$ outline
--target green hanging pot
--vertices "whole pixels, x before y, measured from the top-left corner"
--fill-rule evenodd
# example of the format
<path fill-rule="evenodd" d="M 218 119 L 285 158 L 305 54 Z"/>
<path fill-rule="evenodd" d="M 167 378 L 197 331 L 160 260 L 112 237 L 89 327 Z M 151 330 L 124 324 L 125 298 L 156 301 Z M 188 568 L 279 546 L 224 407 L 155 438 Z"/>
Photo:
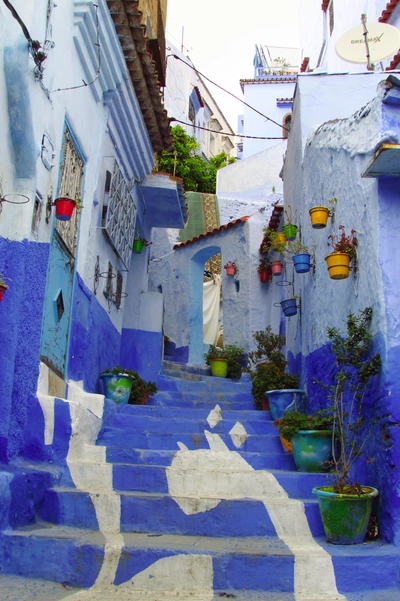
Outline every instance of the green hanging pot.
<path fill-rule="evenodd" d="M 298 226 L 297 226 L 293 224 L 284 224 L 282 228 L 286 240 L 293 240 L 296 238 Z"/>
<path fill-rule="evenodd" d="M 134 254 L 139 254 L 142 252 L 144 244 L 144 240 L 140 239 L 136 239 L 133 243 L 133 247 L 132 249 Z"/>
<path fill-rule="evenodd" d="M 312 492 L 317 496 L 323 525 L 328 542 L 345 545 L 361 543 L 364 542 L 365 537 L 371 512 L 373 499 L 379 494 L 376 488 L 364 486 L 361 487 L 363 492 L 360 494 L 341 494 L 333 492 L 333 486 L 315 487 Z"/>

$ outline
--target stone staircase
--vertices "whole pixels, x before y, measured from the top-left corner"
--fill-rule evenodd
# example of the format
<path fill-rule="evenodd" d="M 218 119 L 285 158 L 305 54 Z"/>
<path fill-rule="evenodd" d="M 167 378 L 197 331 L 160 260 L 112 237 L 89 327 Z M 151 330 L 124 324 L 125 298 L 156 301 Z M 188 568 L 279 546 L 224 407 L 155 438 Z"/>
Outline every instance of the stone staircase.
<path fill-rule="evenodd" d="M 284 452 L 268 412 L 255 411 L 250 391 L 250 381 L 244 377 L 239 382 L 211 377 L 205 366 L 185 366 L 165 362 L 158 383 L 159 391 L 146 406 L 117 406 L 98 395 L 85 394 L 75 383 L 69 383 L 68 399 L 56 401 L 55 414 L 60 403 L 68 403 L 71 431 L 65 461 L 68 469 L 55 469 L 36 506 L 36 519 L 32 524 L 5 528 L 1 534 L 0 563 L 2 573 L 63 583 L 66 596 L 73 596 L 75 600 L 143 599 L 157 601 L 172 599 L 207 601 L 230 597 L 240 600 L 291 601 L 395 601 L 400 599 L 399 577 L 400 549 L 378 541 L 344 548 L 325 543 L 317 503 L 311 492 L 313 486 L 325 483 L 325 475 L 296 473 L 292 457 Z M 39 394 L 49 443 L 50 398 Z M 56 416 L 52 444 L 58 445 Z"/>

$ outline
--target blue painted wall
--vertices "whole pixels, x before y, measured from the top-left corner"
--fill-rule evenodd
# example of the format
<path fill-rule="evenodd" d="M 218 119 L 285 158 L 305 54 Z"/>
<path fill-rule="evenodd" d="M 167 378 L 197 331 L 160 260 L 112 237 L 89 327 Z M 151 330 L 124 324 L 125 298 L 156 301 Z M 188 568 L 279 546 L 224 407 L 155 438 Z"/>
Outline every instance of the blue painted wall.
<path fill-rule="evenodd" d="M 111 369 L 120 363 L 120 350 L 121 336 L 111 321 L 106 311 L 102 308 L 97 299 L 84 283 L 78 272 L 75 277 L 75 281 L 70 336 L 68 370 L 68 378 L 77 381 L 83 380 L 85 390 L 89 392 L 102 392 L 101 384 L 99 380 L 99 374 L 106 369 Z"/>
<path fill-rule="evenodd" d="M 29 241 L 15 242 L 0 237 L 0 272 L 8 278 L 8 289 L 4 294 L 0 310 L 0 461 L 6 462 L 19 454 L 23 440 L 23 434 L 28 415 L 29 407 L 36 393 L 39 370 L 39 356 L 42 316 L 49 249 L 49 245 Z"/>
<path fill-rule="evenodd" d="M 163 336 L 161 332 L 151 332 L 135 329 L 129 329 L 125 328 L 122 332 L 120 359 L 120 365 L 126 368 L 138 371 L 142 378 L 146 380 L 155 381 L 159 372 L 161 363 L 162 342 Z"/>

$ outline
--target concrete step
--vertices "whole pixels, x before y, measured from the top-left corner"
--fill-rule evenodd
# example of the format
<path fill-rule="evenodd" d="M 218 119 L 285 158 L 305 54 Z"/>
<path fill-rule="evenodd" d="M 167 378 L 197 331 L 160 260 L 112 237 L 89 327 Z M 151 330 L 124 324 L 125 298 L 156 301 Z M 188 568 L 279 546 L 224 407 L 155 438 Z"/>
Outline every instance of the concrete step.
<path fill-rule="evenodd" d="M 247 411 L 255 409 L 254 403 L 251 395 L 243 394 L 230 394 L 221 392 L 213 394 L 205 393 L 182 392 L 177 394 L 169 392 L 159 392 L 149 398 L 147 406 L 152 406 L 165 407 L 172 411 L 189 408 L 211 410 L 217 403 L 222 410 L 235 411 Z"/>
<path fill-rule="evenodd" d="M 115 412 L 122 415 L 157 417 L 167 418 L 171 417 L 179 417 L 185 419 L 190 419 L 196 420 L 200 418 L 207 418 L 209 412 L 214 410 L 218 404 L 217 402 L 210 411 L 206 408 L 179 407 L 178 415 L 171 415 L 171 411 L 169 407 L 156 404 L 152 405 L 118 405 Z M 227 420 L 240 421 L 243 423 L 258 421 L 268 424 L 273 421 L 269 411 L 257 411 L 253 404 L 250 408 L 243 410 L 221 410 L 222 418 Z"/>
<path fill-rule="evenodd" d="M 62 582 L 65 586 L 88 587 L 93 586 L 104 560 L 118 566 L 112 584 L 108 582 L 108 587 L 122 585 L 131 580 L 140 582 L 139 574 L 150 568 L 149 575 L 146 580 L 146 588 L 150 593 L 158 576 L 166 581 L 169 572 L 171 582 L 178 577 L 183 589 L 188 579 L 195 578 L 202 570 L 209 574 L 211 588 L 218 590 L 266 591 L 286 595 L 294 593 L 294 554 L 282 540 L 268 537 L 228 538 L 127 533 L 108 536 L 108 553 L 104 552 L 106 539 L 101 533 L 78 529 L 41 524 L 34 527 L 1 533 L 0 562 L 3 572 L 27 577 Z M 398 590 L 399 549 L 390 545 L 375 543 L 347 546 L 328 545 L 321 539 L 316 539 L 317 544 L 332 558 L 338 591 L 343 594 L 382 589 Z M 297 545 L 304 546 L 303 554 L 308 549 L 307 540 L 298 540 Z M 159 573 L 157 567 L 166 562 L 169 570 Z M 333 601 L 334 596 L 321 597 Z"/>
<path fill-rule="evenodd" d="M 113 447 L 107 444 L 106 457 L 107 462 L 112 463 L 139 464 L 157 465 L 166 467 L 170 465 L 177 450 L 170 450 L 132 449 L 124 447 Z M 282 452 L 270 453 L 250 453 L 237 451 L 247 462 L 254 469 L 271 469 L 294 470 L 295 466 L 293 456 L 289 454 L 282 454 Z"/>
<path fill-rule="evenodd" d="M 178 446 L 178 442 L 182 443 L 190 449 L 208 449 L 209 447 L 204 431 L 212 428 L 204 428 L 202 432 L 187 432 L 143 431 L 139 432 L 133 429 L 105 427 L 100 435 L 97 444 L 125 448 L 171 450 L 177 450 Z M 278 434 L 255 435 L 249 434 L 246 439 L 240 442 L 237 447 L 230 434 L 222 434 L 221 438 L 229 449 L 233 451 L 239 450 L 243 451 L 261 453 L 278 453 L 282 451 L 282 446 Z"/>
<path fill-rule="evenodd" d="M 214 433 L 224 434 L 229 432 L 239 420 L 228 420 L 224 411 L 220 418 L 218 413 L 212 413 L 202 410 L 193 410 L 192 415 L 187 417 L 182 417 L 180 415 L 165 417 L 150 417 L 147 415 L 141 415 L 138 411 L 134 415 L 125 413 L 116 413 L 113 418 L 111 427 L 151 431 L 160 432 L 164 431 L 169 432 L 184 432 L 203 431 L 211 428 Z M 278 435 L 278 430 L 271 420 L 248 419 L 245 423 L 245 429 L 248 434 L 259 435 L 267 434 L 274 435 Z M 221 419 L 218 423 L 214 424 L 217 419 Z M 239 423 L 243 423 L 242 419 Z"/>
<path fill-rule="evenodd" d="M 277 537 L 276 531 L 265 507 L 260 501 L 247 499 L 221 500 L 213 508 L 196 513 L 188 514 L 182 511 L 176 500 L 168 494 L 121 493 L 121 518 L 120 522 L 121 532 L 138 532 L 152 534 L 170 534 L 207 536 L 211 531 L 214 537 L 241 537 L 262 536 Z M 63 526 L 77 527 L 87 529 L 98 530 L 95 510 L 89 493 L 67 488 L 55 488 L 47 491 L 40 509 L 40 517 L 43 521 Z M 305 511 L 313 536 L 323 536 L 323 529 L 317 501 L 313 499 L 304 500 Z M 202 499 L 184 498 L 185 507 L 198 507 Z M 288 501 L 284 499 L 279 504 L 287 505 Z"/>
<path fill-rule="evenodd" d="M 178 391 L 192 390 L 196 392 L 201 391 L 208 392 L 225 392 L 237 393 L 241 392 L 246 393 L 251 393 L 251 381 L 247 378 L 242 378 L 236 381 L 227 378 L 209 377 L 199 375 L 195 375 L 195 379 L 188 380 L 183 378 L 166 375 L 160 375 L 157 380 L 157 385 L 160 390 Z"/>
<path fill-rule="evenodd" d="M 169 492 L 166 469 L 160 466 L 117 464 L 113 464 L 113 487 L 115 491 L 120 492 L 167 493 Z M 214 477 L 215 488 L 212 496 L 216 498 L 225 498 L 225 486 L 233 480 L 241 492 L 239 497 L 246 498 L 246 481 L 253 478 L 253 472 L 246 469 L 242 471 L 235 468 L 230 472 L 224 468 L 218 469 L 211 465 L 209 473 L 204 467 L 184 469 L 180 467 L 180 474 L 189 479 L 196 479 L 198 484 L 198 490 L 205 490 L 210 477 Z M 302 472 L 288 472 L 277 470 L 271 470 L 267 472 L 272 474 L 290 498 L 299 499 L 313 499 L 312 490 L 313 486 L 323 486 L 326 482 L 325 474 L 310 474 Z M 268 497 L 269 493 L 269 484 L 266 480 L 258 489 L 258 494 Z M 262 475 L 263 471 L 259 470 L 257 476 Z M 238 487 L 237 482 L 242 483 Z"/>

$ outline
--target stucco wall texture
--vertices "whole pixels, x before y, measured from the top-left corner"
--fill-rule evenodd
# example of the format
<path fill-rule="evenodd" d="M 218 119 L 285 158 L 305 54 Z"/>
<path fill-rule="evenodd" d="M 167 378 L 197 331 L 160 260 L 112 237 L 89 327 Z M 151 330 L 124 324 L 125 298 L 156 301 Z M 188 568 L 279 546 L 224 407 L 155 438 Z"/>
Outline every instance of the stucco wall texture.
<path fill-rule="evenodd" d="M 397 428 L 399 422 L 397 380 L 400 335 L 399 331 L 398 292 L 396 269 L 399 250 L 396 233 L 400 222 L 398 178 L 361 178 L 362 174 L 380 143 L 388 140 L 398 144 L 400 132 L 399 106 L 382 103 L 387 87 L 374 76 L 369 80 L 371 87 L 368 95 L 366 74 L 345 76 L 320 76 L 314 80 L 312 99 L 321 98 L 321 113 L 313 102 L 314 122 L 320 120 L 320 126 L 308 127 L 312 100 L 310 93 L 310 78 L 299 77 L 294 108 L 294 118 L 284 170 L 284 190 L 285 206 L 297 211 L 296 223 L 300 226 L 302 243 L 308 246 L 313 255 L 315 270 L 313 277 L 295 276 L 295 291 L 301 300 L 301 316 L 287 320 L 287 344 L 293 365 L 301 366 L 303 384 L 307 391 L 309 410 L 326 405 L 327 399 L 314 380 L 329 382 L 329 373 L 332 368 L 332 357 L 327 347 L 326 327 L 336 327 L 344 331 L 347 313 L 355 313 L 369 306 L 373 308 L 372 332 L 374 339 L 374 352 L 380 351 L 383 363 L 382 374 L 375 379 L 372 391 L 365 404 L 365 415 L 372 431 L 357 469 L 359 480 L 380 489 L 381 529 L 384 537 L 399 544 L 400 500 L 398 493 L 400 483 L 399 464 L 400 449 Z M 354 228 L 358 241 L 358 270 L 351 272 L 348 279 L 338 281 L 330 280 L 324 258 L 330 251 L 327 244 L 329 234 L 337 235 L 339 225 L 345 226 L 347 234 Z M 326 205 L 333 196 L 338 200 L 334 204 L 334 219 L 330 218 L 326 229 L 312 230 L 308 212 L 312 206 Z M 331 119 L 331 108 L 322 102 L 330 89 L 337 103 L 336 117 L 346 112 L 346 99 L 348 116 Z M 348 82 L 346 98 L 334 91 L 332 86 L 343 86 Z M 359 104 L 358 109 L 353 111 L 356 96 Z"/>

